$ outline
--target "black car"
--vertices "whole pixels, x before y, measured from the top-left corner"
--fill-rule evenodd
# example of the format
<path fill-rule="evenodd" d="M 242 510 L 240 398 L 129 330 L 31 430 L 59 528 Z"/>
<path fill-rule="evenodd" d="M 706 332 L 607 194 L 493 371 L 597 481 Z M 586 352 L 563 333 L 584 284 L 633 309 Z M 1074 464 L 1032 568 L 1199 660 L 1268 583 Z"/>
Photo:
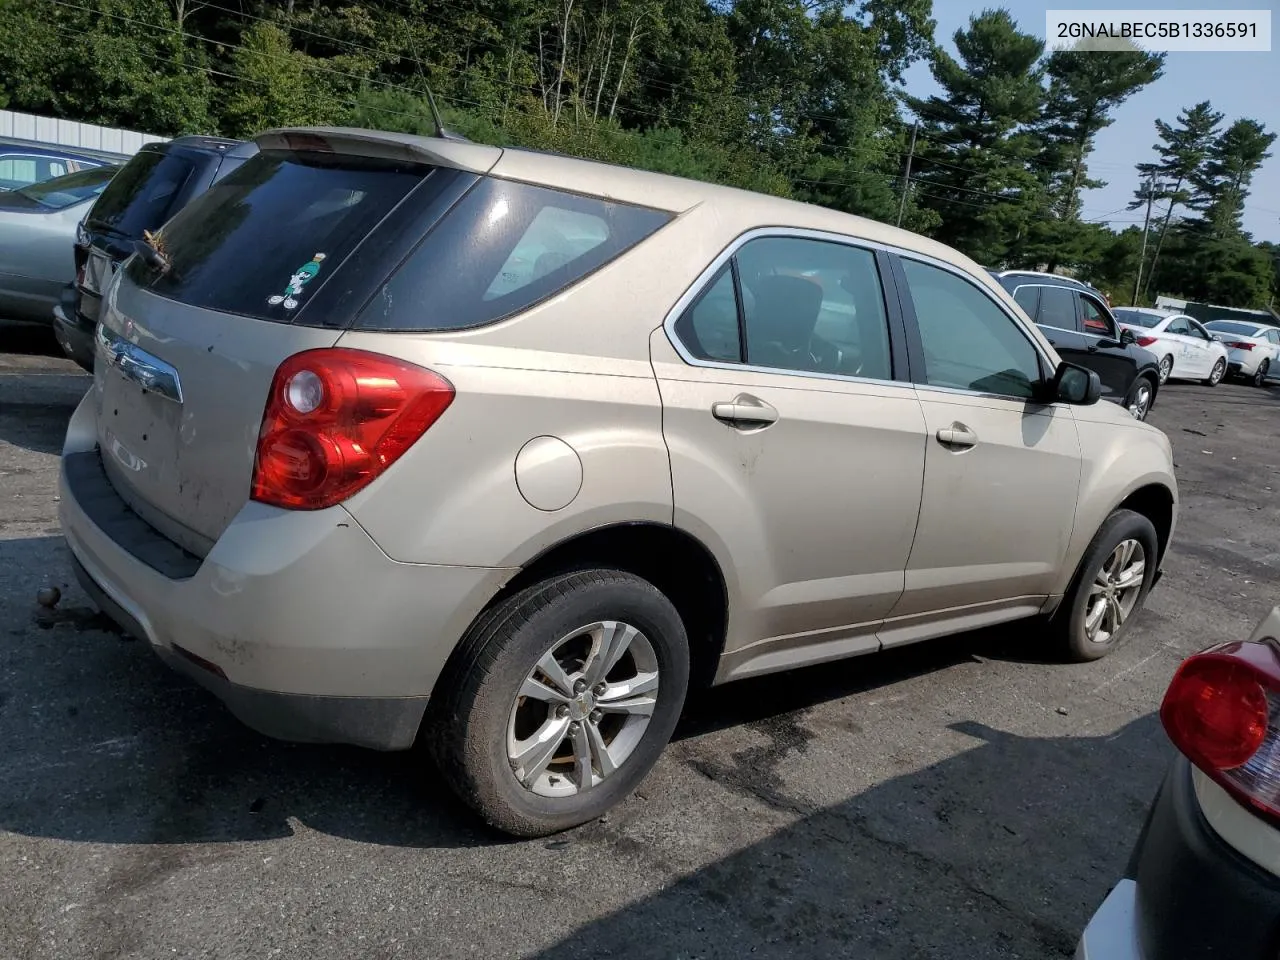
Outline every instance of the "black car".
<path fill-rule="evenodd" d="M 1035 322 L 1063 360 L 1094 370 L 1101 380 L 1103 398 L 1123 405 L 1139 420 L 1145 419 L 1155 401 L 1160 382 L 1158 363 L 1154 355 L 1137 345 L 1135 335 L 1118 324 L 1102 296 L 1078 281 L 1049 274 L 991 270 L 991 274 Z"/>
<path fill-rule="evenodd" d="M 83 368 L 92 372 L 94 351 L 93 339 L 104 290 L 119 265 L 133 253 L 146 232 L 157 230 L 179 210 L 258 152 L 252 142 L 190 135 L 165 142 L 146 144 L 118 173 L 87 214 L 78 231 L 75 249 L 76 282 L 63 293 L 61 303 L 54 309 L 54 329 L 62 349 Z"/>

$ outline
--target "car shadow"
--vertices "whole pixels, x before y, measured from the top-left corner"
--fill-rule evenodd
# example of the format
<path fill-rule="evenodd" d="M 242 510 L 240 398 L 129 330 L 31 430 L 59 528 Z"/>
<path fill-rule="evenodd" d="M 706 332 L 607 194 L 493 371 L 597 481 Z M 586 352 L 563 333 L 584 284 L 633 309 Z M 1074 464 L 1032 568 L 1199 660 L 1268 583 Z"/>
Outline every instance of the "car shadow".
<path fill-rule="evenodd" d="M 0 337 L 0 353 L 6 353 L 0 366 L 0 442 L 37 453 L 58 454 L 61 450 L 68 420 L 92 383 L 92 379 L 67 362 L 59 360 L 46 361 L 43 356 L 30 356 L 5 352 L 4 340 Z"/>

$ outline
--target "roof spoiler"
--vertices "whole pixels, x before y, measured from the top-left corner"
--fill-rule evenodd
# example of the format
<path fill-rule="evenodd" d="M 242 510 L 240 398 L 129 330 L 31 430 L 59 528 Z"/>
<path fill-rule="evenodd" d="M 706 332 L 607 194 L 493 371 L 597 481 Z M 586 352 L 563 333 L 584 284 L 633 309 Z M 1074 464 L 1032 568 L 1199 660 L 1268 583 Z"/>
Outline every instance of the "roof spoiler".
<path fill-rule="evenodd" d="M 260 150 L 283 150 L 352 155 L 449 167 L 485 174 L 492 168 L 502 154 L 500 148 L 464 141 L 459 137 L 428 137 L 393 133 L 361 128 L 296 127 L 270 129 L 252 138 Z"/>

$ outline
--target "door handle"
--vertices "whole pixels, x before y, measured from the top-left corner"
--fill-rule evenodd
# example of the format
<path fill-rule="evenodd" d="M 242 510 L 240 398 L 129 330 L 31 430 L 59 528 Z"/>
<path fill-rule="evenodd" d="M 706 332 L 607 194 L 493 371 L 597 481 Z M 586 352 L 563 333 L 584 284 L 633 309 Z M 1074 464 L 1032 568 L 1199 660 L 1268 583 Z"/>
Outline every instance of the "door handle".
<path fill-rule="evenodd" d="M 938 429 L 936 436 L 938 441 L 947 446 L 962 448 L 970 448 L 976 445 L 978 441 L 977 435 L 963 424 L 954 422 L 951 427 Z"/>
<path fill-rule="evenodd" d="M 779 418 L 778 411 L 767 403 L 747 394 L 739 394 L 733 401 L 713 403 L 711 410 L 713 416 L 718 420 L 731 426 L 741 428 L 764 427 L 775 423 Z"/>

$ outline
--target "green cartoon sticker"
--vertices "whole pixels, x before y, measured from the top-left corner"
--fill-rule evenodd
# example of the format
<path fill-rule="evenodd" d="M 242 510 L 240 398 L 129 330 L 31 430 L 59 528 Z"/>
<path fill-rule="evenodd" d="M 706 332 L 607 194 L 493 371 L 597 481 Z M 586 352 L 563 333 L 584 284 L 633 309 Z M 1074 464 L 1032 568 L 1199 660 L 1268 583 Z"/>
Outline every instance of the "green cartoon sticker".
<path fill-rule="evenodd" d="M 308 283 L 319 273 L 321 265 L 326 255 L 321 252 L 317 252 L 310 261 L 298 268 L 290 278 L 283 294 L 274 295 L 268 298 L 268 304 L 273 305 L 282 304 L 286 310 L 294 310 L 298 305 L 298 298 L 304 287 Z"/>

